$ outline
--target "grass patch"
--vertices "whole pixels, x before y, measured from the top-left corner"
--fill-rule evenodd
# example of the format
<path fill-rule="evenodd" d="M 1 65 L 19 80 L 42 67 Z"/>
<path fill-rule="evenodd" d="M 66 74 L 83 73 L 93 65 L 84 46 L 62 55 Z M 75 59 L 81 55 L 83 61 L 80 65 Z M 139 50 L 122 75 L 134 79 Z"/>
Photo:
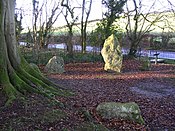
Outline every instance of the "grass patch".
<path fill-rule="evenodd" d="M 165 62 L 163 63 L 168 64 L 175 64 L 175 60 L 169 59 L 165 59 Z"/>
<path fill-rule="evenodd" d="M 79 62 L 81 63 L 82 62 L 94 62 L 103 61 L 103 59 L 101 55 L 100 54 L 86 53 L 84 54 L 80 53 L 76 53 L 72 56 L 74 57 L 71 57 L 67 55 L 62 56 L 65 61 L 65 63 L 76 62 L 74 63 Z"/>
<path fill-rule="evenodd" d="M 39 64 L 44 65 L 46 65 L 50 58 L 52 58 L 54 55 L 63 57 L 65 63 L 70 63 L 75 62 L 73 63 L 80 62 L 94 62 L 103 61 L 103 59 L 101 55 L 96 53 L 83 53 L 85 54 L 78 52 L 74 53 L 73 56 L 68 55 L 64 50 L 58 49 L 48 50 L 50 49 L 39 51 L 39 53 L 37 57 L 36 57 L 32 51 L 33 50 L 30 50 L 24 51 L 24 48 L 21 49 L 22 54 L 29 63 Z"/>

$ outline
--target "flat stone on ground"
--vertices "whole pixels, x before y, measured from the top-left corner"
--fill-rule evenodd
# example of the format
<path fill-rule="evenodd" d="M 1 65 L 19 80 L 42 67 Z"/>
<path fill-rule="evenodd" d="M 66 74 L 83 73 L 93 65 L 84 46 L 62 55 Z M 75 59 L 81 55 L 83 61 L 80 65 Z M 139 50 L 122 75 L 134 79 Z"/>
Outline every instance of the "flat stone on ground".
<path fill-rule="evenodd" d="M 141 115 L 141 112 L 138 105 L 134 102 L 124 103 L 108 102 L 104 102 L 100 104 L 99 104 L 96 109 L 97 113 L 101 115 L 103 119 L 118 119 L 129 120 L 140 124 L 144 124 L 145 123 Z"/>

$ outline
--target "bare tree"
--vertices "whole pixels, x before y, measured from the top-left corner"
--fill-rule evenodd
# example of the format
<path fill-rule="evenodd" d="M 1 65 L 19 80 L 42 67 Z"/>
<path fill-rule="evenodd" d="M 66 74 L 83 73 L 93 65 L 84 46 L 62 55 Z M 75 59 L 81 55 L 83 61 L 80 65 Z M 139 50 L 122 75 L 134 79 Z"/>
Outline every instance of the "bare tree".
<path fill-rule="evenodd" d="M 175 42 L 171 41 L 170 40 L 170 39 L 175 37 L 175 33 L 174 35 L 175 30 L 174 25 L 175 25 L 173 20 L 171 19 L 175 18 L 175 5 L 171 0 L 167 0 L 169 6 L 167 7 L 166 7 L 168 11 L 166 11 L 164 17 L 163 16 L 164 25 L 162 31 L 162 36 L 161 34 L 162 40 L 162 48 L 169 48 L 168 45 L 169 47 L 169 42 L 174 45 L 173 43 Z M 171 45 L 170 48 L 172 49 Z"/>
<path fill-rule="evenodd" d="M 36 60 L 39 61 L 39 53 L 40 49 L 47 48 L 48 44 L 49 44 L 48 42 L 53 32 L 54 31 L 52 27 L 53 27 L 54 23 L 57 21 L 58 17 L 61 13 L 60 5 L 59 1 L 51 0 L 39 0 L 34 0 L 32 1 L 33 7 L 32 26 L 32 32 L 31 30 L 32 36 L 33 46 L 33 56 L 38 59 Z M 47 8 L 49 4 L 50 8 Z M 30 33 L 30 30 L 29 31 Z"/>
<path fill-rule="evenodd" d="M 127 12 L 126 11 L 125 15 L 127 19 L 126 29 L 127 37 L 129 38 L 130 44 L 130 48 L 129 55 L 134 56 L 135 56 L 138 47 L 145 34 L 149 33 L 151 31 L 155 29 L 151 28 L 159 21 L 162 16 L 160 11 L 160 13 L 155 13 L 151 12 L 151 9 L 154 7 L 156 0 L 154 1 L 150 7 L 147 12 L 143 12 L 143 7 L 142 0 L 136 1 L 137 0 L 132 0 L 134 7 L 135 8 L 131 10 L 131 8 L 128 4 L 127 2 L 126 6 Z"/>
<path fill-rule="evenodd" d="M 73 11 L 77 8 L 81 8 L 79 7 L 71 7 L 71 4 L 69 0 L 62 0 L 61 2 L 61 6 L 65 7 L 65 13 L 63 10 L 63 14 L 65 18 L 67 24 L 68 30 L 69 28 L 68 33 L 67 48 L 67 50 L 70 56 L 73 56 L 73 45 L 72 41 L 73 35 L 73 26 L 74 26 L 76 21 L 78 20 L 78 16 L 75 16 L 75 12 Z"/>
<path fill-rule="evenodd" d="M 168 4 L 169 2 L 170 7 L 169 11 L 170 9 L 174 14 L 175 17 L 175 5 L 171 0 L 167 0 Z"/>
<path fill-rule="evenodd" d="M 22 24 L 23 15 L 23 11 L 20 7 L 20 9 L 15 9 L 15 20 L 16 24 L 15 22 L 16 29 L 16 33 L 17 41 L 19 41 L 21 33 L 23 29 Z"/>
<path fill-rule="evenodd" d="M 37 23 L 39 15 L 39 13 L 41 10 L 42 9 L 39 10 L 39 1 L 37 0 L 32 0 L 33 10 L 32 25 L 33 25 L 32 29 L 33 27 L 32 34 L 33 42 L 34 46 L 33 47 L 33 51 L 34 57 L 36 57 L 37 59 L 38 55 L 39 47 L 39 43 L 37 41 Z"/>
<path fill-rule="evenodd" d="M 40 31 L 39 29 L 40 36 L 39 34 L 40 38 L 40 45 L 42 49 L 44 47 L 45 49 L 48 45 L 48 41 L 50 37 L 53 32 L 54 31 L 52 27 L 53 27 L 54 23 L 56 22 L 62 11 L 62 9 L 58 6 L 60 5 L 59 1 L 57 1 L 53 3 L 54 5 L 51 11 L 51 12 L 48 13 L 47 7 L 48 5 L 46 0 L 45 6 L 46 12 L 45 10 L 46 17 L 45 22 L 43 22 L 40 26 Z"/>
<path fill-rule="evenodd" d="M 87 28 L 88 20 L 91 10 L 92 4 L 92 0 L 91 0 L 88 2 L 89 4 L 88 8 L 86 8 L 86 4 L 87 4 L 86 0 L 83 0 L 82 3 L 82 9 L 81 24 L 81 39 L 82 53 L 85 53 L 86 51 L 86 47 L 87 43 L 86 45 L 87 35 L 86 30 Z"/>
<path fill-rule="evenodd" d="M 50 1 L 50 4 L 49 1 L 43 1 L 43 2 L 40 8 L 39 5 L 39 1 L 37 0 L 33 0 L 33 40 L 34 44 L 36 47 L 36 49 L 42 48 L 46 48 L 48 44 L 48 41 L 50 37 L 53 32 L 54 31 L 52 27 L 53 27 L 54 23 L 56 22 L 58 18 L 61 13 L 62 9 L 61 10 L 59 1 Z M 48 8 L 52 8 L 51 10 L 47 9 L 48 5 L 54 5 L 51 7 Z"/>

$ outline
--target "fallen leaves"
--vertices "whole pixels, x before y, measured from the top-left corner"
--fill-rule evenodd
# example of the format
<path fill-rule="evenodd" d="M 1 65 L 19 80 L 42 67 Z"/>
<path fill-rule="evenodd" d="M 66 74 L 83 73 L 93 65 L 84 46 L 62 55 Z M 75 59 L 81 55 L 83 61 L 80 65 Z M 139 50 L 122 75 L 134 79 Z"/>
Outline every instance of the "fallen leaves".
<path fill-rule="evenodd" d="M 128 130 L 127 128 L 132 130 L 136 130 L 157 129 L 174 129 L 175 125 L 175 121 L 172 120 L 175 118 L 175 103 L 169 102 L 174 100 L 174 96 L 171 94 L 170 96 L 162 97 L 158 99 L 153 99 L 147 96 L 142 95 L 131 91 L 130 88 L 136 85 L 141 82 L 152 83 L 156 84 L 157 83 L 162 83 L 168 85 L 175 86 L 175 65 L 160 64 L 156 65 L 152 65 L 152 71 L 140 71 L 139 68 L 141 64 L 140 61 L 134 60 L 125 60 L 123 67 L 123 73 L 117 75 L 108 73 L 103 70 L 103 63 L 71 63 L 66 65 L 65 68 L 66 72 L 62 74 L 56 75 L 50 75 L 50 78 L 54 78 L 57 83 L 65 85 L 69 89 L 75 91 L 77 95 L 71 98 L 70 102 L 77 108 L 83 107 L 92 112 L 93 115 L 97 122 L 101 122 L 105 125 L 111 128 L 112 127 L 115 129 Z M 134 101 L 138 103 L 141 108 L 142 113 L 146 122 L 146 127 L 141 126 L 136 124 L 132 124 L 125 121 L 112 120 L 107 122 L 98 117 L 94 110 L 99 103 L 104 102 L 111 102 L 109 101 L 120 102 L 127 102 Z M 167 112 L 167 108 L 170 108 L 169 112 Z"/>
<path fill-rule="evenodd" d="M 159 90 L 159 86 L 161 89 L 170 87 L 175 88 L 175 65 L 160 64 L 156 65 L 152 65 L 152 71 L 140 71 L 139 68 L 141 66 L 141 62 L 136 60 L 124 60 L 122 70 L 124 71 L 120 74 L 112 74 L 108 73 L 103 70 L 104 63 L 96 62 L 98 63 L 70 63 L 65 65 L 66 72 L 62 74 L 53 74 L 47 76 L 56 83 L 60 84 L 76 93 L 77 95 L 66 98 L 57 96 L 56 99 L 61 102 L 66 106 L 61 110 L 67 114 L 65 118 L 47 123 L 42 123 L 38 120 L 36 120 L 37 116 L 42 116 L 44 111 L 48 111 L 60 109 L 57 105 L 52 105 L 51 101 L 47 102 L 43 96 L 39 96 L 35 94 L 31 94 L 30 99 L 29 99 L 31 103 L 27 105 L 22 105 L 17 102 L 9 108 L 0 108 L 0 128 L 5 129 L 10 128 L 14 126 L 14 129 L 23 130 L 74 130 L 74 126 L 75 127 L 87 121 L 92 119 L 93 123 L 101 124 L 105 125 L 108 129 L 113 130 L 117 130 L 121 131 L 132 130 L 144 131 L 149 130 L 175 130 L 175 94 L 174 90 L 167 95 L 162 95 L 162 97 L 157 98 L 135 92 L 131 90 L 132 87 L 137 86 L 143 89 L 148 90 L 145 85 L 145 84 L 150 87 L 151 91 L 158 91 L 161 93 L 165 93 Z M 114 119 L 110 120 L 105 120 L 100 117 L 96 112 L 96 106 L 102 102 L 112 102 L 129 102 L 133 101 L 137 103 L 141 109 L 142 115 L 146 123 L 145 125 L 141 125 L 128 121 L 118 120 Z M 1 100 L 0 103 L 0 107 L 2 107 L 6 100 L 3 94 L 0 93 Z M 22 122 L 23 118 L 26 121 Z M 40 68 L 44 68 L 41 65 Z"/>

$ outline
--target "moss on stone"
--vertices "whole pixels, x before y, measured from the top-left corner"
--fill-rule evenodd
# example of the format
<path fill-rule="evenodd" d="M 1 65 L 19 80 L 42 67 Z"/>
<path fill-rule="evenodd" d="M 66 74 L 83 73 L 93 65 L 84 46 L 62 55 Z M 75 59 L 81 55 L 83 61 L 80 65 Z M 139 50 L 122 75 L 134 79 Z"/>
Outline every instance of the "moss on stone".
<path fill-rule="evenodd" d="M 138 105 L 134 102 L 124 103 L 108 102 L 104 102 L 104 103 L 99 104 L 96 109 L 98 113 L 103 117 L 101 118 L 108 119 L 112 119 L 114 118 L 119 119 L 130 120 L 137 123 L 141 124 L 145 124 L 145 123 L 141 115 L 141 112 Z"/>

